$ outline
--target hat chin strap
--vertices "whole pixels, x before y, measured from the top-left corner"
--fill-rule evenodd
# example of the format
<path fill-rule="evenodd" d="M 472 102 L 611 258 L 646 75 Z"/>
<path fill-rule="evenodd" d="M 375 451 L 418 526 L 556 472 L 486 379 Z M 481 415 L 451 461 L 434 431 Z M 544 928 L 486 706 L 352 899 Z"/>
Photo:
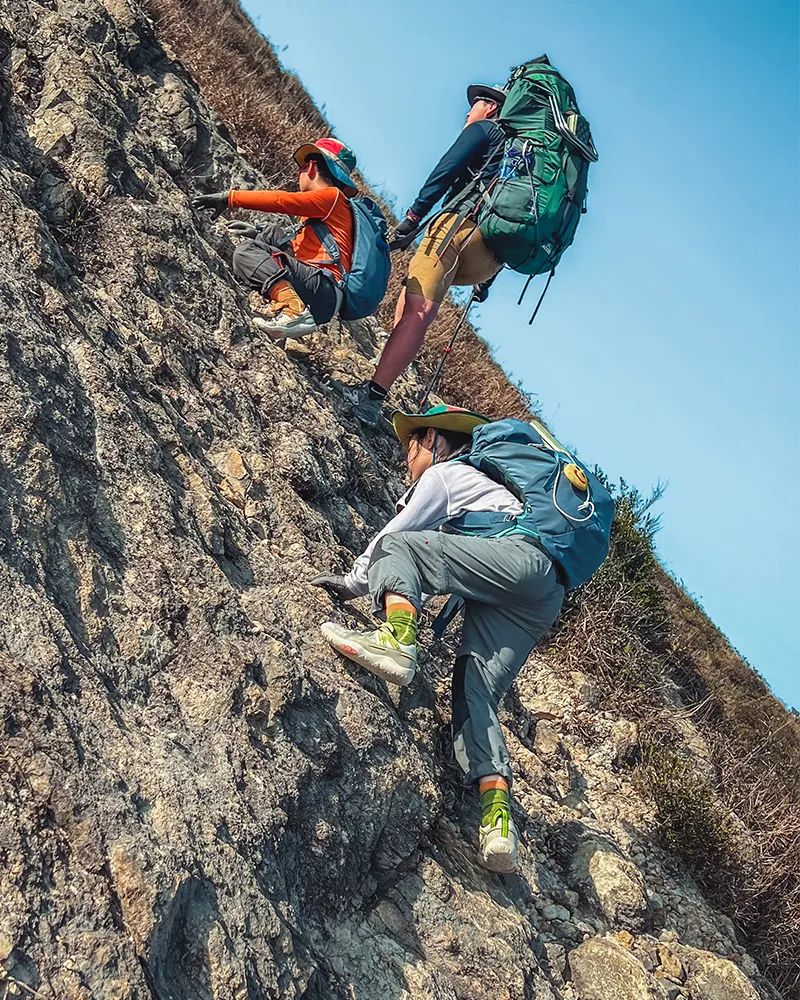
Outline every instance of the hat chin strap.
<path fill-rule="evenodd" d="M 439 441 L 439 433 L 437 429 L 433 428 L 434 434 L 433 445 L 431 450 L 432 458 L 431 465 L 437 464 L 437 453 Z"/>

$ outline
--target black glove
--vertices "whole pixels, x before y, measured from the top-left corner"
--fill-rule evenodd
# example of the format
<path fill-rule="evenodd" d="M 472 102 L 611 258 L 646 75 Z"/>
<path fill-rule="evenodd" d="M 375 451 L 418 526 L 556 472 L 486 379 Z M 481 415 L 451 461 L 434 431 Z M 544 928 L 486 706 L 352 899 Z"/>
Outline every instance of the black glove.
<path fill-rule="evenodd" d="M 404 249 L 412 243 L 417 234 L 419 227 L 419 220 L 410 216 L 407 214 L 403 221 L 397 226 L 391 236 L 389 247 L 390 250 Z"/>
<path fill-rule="evenodd" d="M 496 274 L 486 281 L 474 286 L 473 291 L 473 301 L 477 303 L 482 303 L 486 301 L 488 297 L 490 289 L 497 276 Z"/>
<path fill-rule="evenodd" d="M 247 238 L 254 239 L 258 236 L 259 229 L 254 225 L 245 221 L 239 220 L 234 220 L 226 224 L 226 231 L 231 238 Z"/>
<path fill-rule="evenodd" d="M 192 206 L 197 211 L 211 210 L 212 214 L 212 221 L 216 219 L 221 213 L 227 209 L 229 192 L 227 190 L 198 196 L 192 199 Z"/>
<path fill-rule="evenodd" d="M 340 601 L 344 602 L 356 599 L 359 595 L 348 588 L 346 584 L 343 576 L 328 574 L 319 574 L 309 581 L 312 585 L 325 588 L 330 594 Z"/>

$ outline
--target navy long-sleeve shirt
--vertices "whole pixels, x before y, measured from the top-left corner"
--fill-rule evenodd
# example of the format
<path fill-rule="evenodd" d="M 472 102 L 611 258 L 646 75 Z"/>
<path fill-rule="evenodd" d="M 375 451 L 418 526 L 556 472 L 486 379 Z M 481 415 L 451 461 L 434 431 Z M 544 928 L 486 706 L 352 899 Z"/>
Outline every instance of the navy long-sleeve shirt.
<path fill-rule="evenodd" d="M 473 123 L 465 128 L 428 177 L 411 209 L 414 214 L 421 218 L 444 197 L 447 203 L 454 201 L 452 208 L 457 211 L 469 201 L 477 202 L 480 196 L 482 185 L 477 185 L 461 199 L 457 197 L 476 176 L 480 176 L 484 186 L 498 173 L 505 140 L 504 132 L 494 120 L 485 119 Z"/>

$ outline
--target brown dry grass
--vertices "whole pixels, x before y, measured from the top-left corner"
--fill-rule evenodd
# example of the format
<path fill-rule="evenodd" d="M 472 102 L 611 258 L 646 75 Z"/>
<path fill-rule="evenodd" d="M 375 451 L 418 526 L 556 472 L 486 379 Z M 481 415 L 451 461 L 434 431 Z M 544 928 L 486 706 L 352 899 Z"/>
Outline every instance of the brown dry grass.
<path fill-rule="evenodd" d="M 651 544 L 659 523 L 650 514 L 650 501 L 624 485 L 618 495 L 611 556 L 589 584 L 570 598 L 561 626 L 547 650 L 562 669 L 589 672 L 603 681 L 606 706 L 640 721 L 642 760 L 638 773 L 640 785 L 653 801 L 661 839 L 691 869 L 709 897 L 734 920 L 774 983 L 791 995 L 800 985 L 800 717 L 786 710 L 685 591 L 661 569 Z M 687 738 L 691 730 L 709 750 L 699 759 L 698 741 Z"/>
<path fill-rule="evenodd" d="M 710 896 L 738 922 L 773 982 L 790 991 L 798 986 L 800 905 L 800 723 L 770 694 L 757 674 L 740 658 L 692 600 L 660 568 L 651 549 L 656 522 L 650 517 L 647 501 L 623 485 L 619 497 L 611 557 L 589 585 L 571 599 L 549 653 L 563 665 L 594 673 L 604 684 L 609 704 L 622 714 L 646 720 L 641 783 L 652 798 L 664 841 L 696 872 Z M 211 106 L 229 127 L 247 158 L 276 186 L 294 181 L 290 152 L 304 140 L 331 129 L 298 80 L 282 68 L 273 50 L 233 0 L 145 0 L 161 37 L 189 69 Z M 440 391 L 447 399 L 498 416 L 530 417 L 530 403 L 493 360 L 488 346 L 467 325 L 446 368 Z M 461 310 L 447 301 L 428 339 L 422 363 L 430 372 L 448 340 Z M 680 732 L 683 722 L 695 726 L 712 749 L 710 762 L 699 763 Z M 378 318 L 388 327 L 407 259 L 397 257 L 391 287 Z M 680 697 L 678 710 L 663 697 L 667 685 Z"/>

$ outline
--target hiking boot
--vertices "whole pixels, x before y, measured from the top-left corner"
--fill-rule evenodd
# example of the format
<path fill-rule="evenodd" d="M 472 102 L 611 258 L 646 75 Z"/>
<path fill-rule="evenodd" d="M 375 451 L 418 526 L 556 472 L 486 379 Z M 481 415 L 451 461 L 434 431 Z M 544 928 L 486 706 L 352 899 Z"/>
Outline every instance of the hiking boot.
<path fill-rule="evenodd" d="M 406 687 L 413 679 L 416 667 L 417 653 L 416 643 L 407 645 L 399 642 L 395 636 L 392 627 L 386 623 L 381 624 L 374 632 L 363 632 L 347 629 L 335 622 L 326 622 L 321 627 L 322 634 L 331 645 L 342 655 L 390 683 Z"/>
<path fill-rule="evenodd" d="M 310 311 L 307 309 L 297 316 L 288 315 L 284 310 L 273 318 L 255 321 L 260 329 L 265 330 L 274 340 L 291 339 L 300 339 L 318 330 L 318 326 Z"/>
<path fill-rule="evenodd" d="M 370 397 L 366 391 L 361 398 L 353 407 L 352 412 L 361 423 L 368 427 L 375 428 L 381 425 L 383 421 L 382 411 L 383 405 L 383 401 L 379 399 Z"/>
<path fill-rule="evenodd" d="M 342 386 L 340 391 L 342 396 L 351 406 L 352 412 L 362 424 L 372 428 L 378 428 L 384 421 L 382 410 L 385 400 L 371 396 L 369 390 L 369 382 L 356 386 Z"/>
<path fill-rule="evenodd" d="M 518 833 L 511 814 L 509 798 L 507 792 L 503 798 L 497 796 L 495 802 L 484 810 L 479 833 L 481 861 L 486 868 L 497 873 L 511 873 L 516 869 L 519 841 Z"/>
<path fill-rule="evenodd" d="M 281 306 L 276 307 L 275 305 L 262 297 L 260 293 L 253 291 L 248 295 L 248 305 L 253 325 L 258 329 L 262 329 L 274 321 L 280 314 L 282 310 Z"/>

